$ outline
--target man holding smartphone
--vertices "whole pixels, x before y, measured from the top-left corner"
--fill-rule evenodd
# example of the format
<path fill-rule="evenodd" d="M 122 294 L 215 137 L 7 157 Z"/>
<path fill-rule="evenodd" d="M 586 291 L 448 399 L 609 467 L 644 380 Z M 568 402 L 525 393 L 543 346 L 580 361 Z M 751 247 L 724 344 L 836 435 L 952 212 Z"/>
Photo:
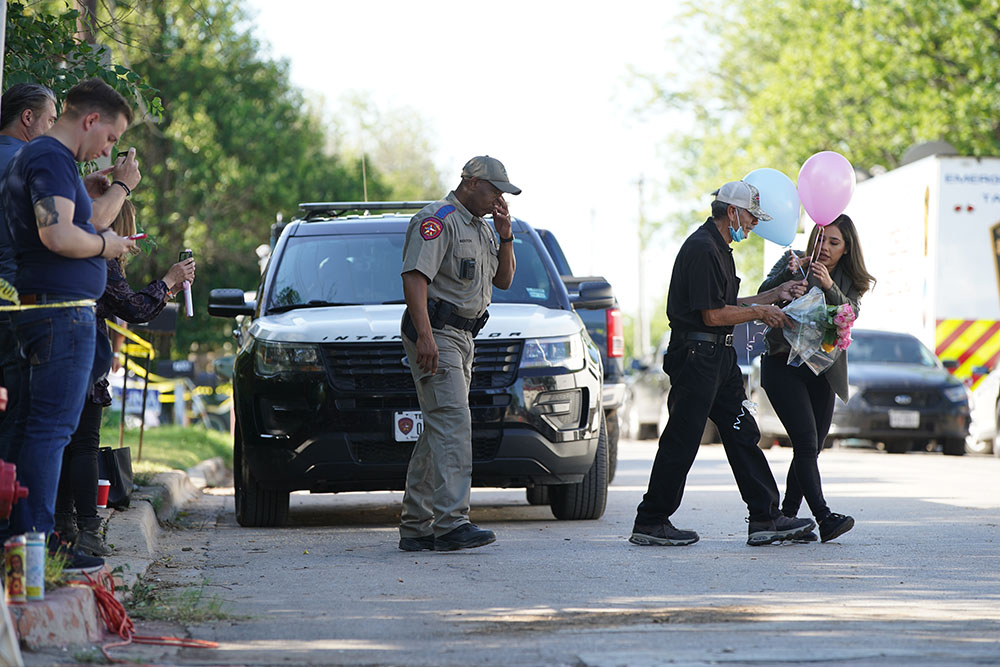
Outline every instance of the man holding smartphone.
<path fill-rule="evenodd" d="M 94 303 L 104 292 L 106 280 L 106 258 L 117 257 L 134 247 L 134 242 L 107 229 L 128 193 L 140 181 L 133 150 L 108 171 L 116 176 L 113 183 L 89 189 L 78 174 L 76 164 L 107 156 L 130 124 L 133 113 L 124 98 L 101 80 L 92 78 L 73 87 L 67 94 L 64 111 L 49 132 L 28 144 L 15 156 L 0 187 L 0 195 L 18 258 L 16 283 L 23 309 L 14 316 L 15 334 L 29 368 L 25 407 L 16 418 L 15 429 L 24 436 L 17 462 L 18 480 L 32 491 L 28 499 L 17 504 L 10 527 L 12 534 L 34 530 L 51 533 L 54 525 L 54 510 L 63 450 L 77 426 L 94 365 L 96 330 Z M 67 558 L 69 572 L 102 568 L 104 561 L 69 549 L 53 535 L 48 550 Z"/>

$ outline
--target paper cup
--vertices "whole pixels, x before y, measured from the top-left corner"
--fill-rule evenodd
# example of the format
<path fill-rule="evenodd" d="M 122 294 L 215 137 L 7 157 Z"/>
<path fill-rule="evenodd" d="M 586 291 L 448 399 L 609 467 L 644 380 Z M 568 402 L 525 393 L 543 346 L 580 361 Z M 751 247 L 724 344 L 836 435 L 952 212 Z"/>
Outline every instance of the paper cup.
<path fill-rule="evenodd" d="M 98 486 L 97 507 L 104 510 L 107 506 L 108 497 L 109 497 L 110 484 L 109 480 L 99 479 L 98 482 Z"/>

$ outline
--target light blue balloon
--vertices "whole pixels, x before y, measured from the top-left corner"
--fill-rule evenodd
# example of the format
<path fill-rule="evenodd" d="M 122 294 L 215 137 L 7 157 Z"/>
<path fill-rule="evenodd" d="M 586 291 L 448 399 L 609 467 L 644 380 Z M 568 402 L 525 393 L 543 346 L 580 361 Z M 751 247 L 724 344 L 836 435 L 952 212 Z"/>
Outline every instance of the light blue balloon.
<path fill-rule="evenodd" d="M 759 168 L 748 173 L 743 180 L 757 188 L 759 192 L 761 209 L 773 218 L 769 221 L 760 220 L 752 232 L 781 246 L 789 246 L 795 238 L 800 215 L 800 201 L 796 185 L 783 173 L 773 168 Z"/>

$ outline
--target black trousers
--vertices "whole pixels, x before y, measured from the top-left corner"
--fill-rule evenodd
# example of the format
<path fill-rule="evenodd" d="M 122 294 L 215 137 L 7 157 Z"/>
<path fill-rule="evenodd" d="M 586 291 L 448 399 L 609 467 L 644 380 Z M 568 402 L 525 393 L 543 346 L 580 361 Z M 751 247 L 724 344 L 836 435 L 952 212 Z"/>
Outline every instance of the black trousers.
<path fill-rule="evenodd" d="M 813 515 L 818 521 L 824 519 L 830 512 L 823 495 L 817 459 L 830 429 L 834 407 L 835 394 L 826 377 L 816 375 L 805 365 L 794 367 L 787 365 L 787 355 L 762 356 L 761 367 L 761 383 L 793 446 L 793 458 L 788 472 L 785 495 L 781 508 L 785 515 L 796 516 L 804 496 Z"/>
<path fill-rule="evenodd" d="M 672 381 L 668 399 L 669 419 L 660 439 L 650 476 L 649 487 L 638 508 L 636 522 L 642 524 L 656 524 L 670 517 L 678 508 L 681 502 L 687 475 L 694 461 L 707 420 L 711 419 L 718 428 L 726 455 L 742 497 L 748 508 L 751 521 L 764 521 L 778 516 L 778 490 L 767 461 L 758 444 L 760 433 L 755 420 L 742 404 L 746 397 L 741 373 L 737 364 L 735 350 L 731 347 L 700 341 L 670 342 L 663 366 Z"/>
<path fill-rule="evenodd" d="M 88 396 L 85 400 L 78 426 L 69 443 L 64 450 L 55 508 L 56 513 L 76 513 L 79 518 L 91 518 L 97 516 L 98 454 L 100 443 L 100 430 L 103 408 L 100 404 L 93 403 Z"/>

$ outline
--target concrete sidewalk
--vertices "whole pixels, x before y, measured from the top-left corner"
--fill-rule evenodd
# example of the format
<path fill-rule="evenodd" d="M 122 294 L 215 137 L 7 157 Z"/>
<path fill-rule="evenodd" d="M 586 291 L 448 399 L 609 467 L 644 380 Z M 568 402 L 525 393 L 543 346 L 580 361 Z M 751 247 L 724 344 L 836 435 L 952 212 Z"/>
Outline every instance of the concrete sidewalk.
<path fill-rule="evenodd" d="M 216 485 L 225 480 L 228 471 L 220 457 L 203 462 L 185 471 L 173 471 L 154 475 L 150 486 L 137 488 L 127 510 L 101 510 L 105 519 L 106 541 L 113 549 L 113 555 L 106 558 L 106 569 L 115 575 L 116 597 L 121 600 L 126 589 L 130 588 L 156 558 L 160 533 L 160 522 L 172 519 L 183 505 L 206 487 Z M 107 635 L 90 587 L 84 584 L 72 584 L 46 593 L 45 600 L 8 606 L 22 648 L 30 651 L 44 648 L 78 646 L 111 640 L 113 635 Z"/>

